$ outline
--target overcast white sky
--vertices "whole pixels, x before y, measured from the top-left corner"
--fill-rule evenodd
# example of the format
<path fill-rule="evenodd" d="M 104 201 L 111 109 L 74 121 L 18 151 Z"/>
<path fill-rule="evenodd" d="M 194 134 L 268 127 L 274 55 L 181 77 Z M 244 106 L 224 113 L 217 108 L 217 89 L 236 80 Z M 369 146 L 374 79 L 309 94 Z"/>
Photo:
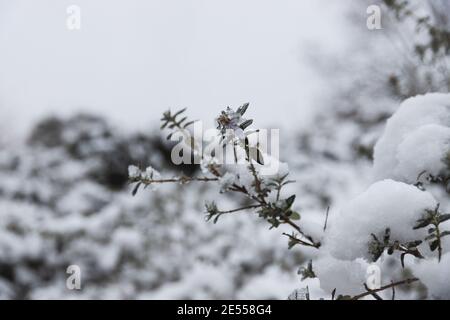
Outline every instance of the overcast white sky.
<path fill-rule="evenodd" d="M 345 41 L 342 1 L 332 0 L 71 0 L 0 0 L 0 116 L 21 130 L 37 117 L 53 112 L 64 114 L 80 108 L 111 116 L 116 123 L 143 128 L 154 123 L 166 108 L 189 107 L 193 118 L 212 119 L 223 106 L 235 106 L 248 101 L 254 107 L 251 111 L 261 126 L 280 126 L 306 117 L 311 100 L 317 92 L 317 75 L 312 72 L 308 61 L 301 57 L 314 55 L 313 41 L 328 48 L 340 48 Z M 81 31 L 69 31 L 66 27 L 66 8 L 73 3 L 81 8 Z"/>

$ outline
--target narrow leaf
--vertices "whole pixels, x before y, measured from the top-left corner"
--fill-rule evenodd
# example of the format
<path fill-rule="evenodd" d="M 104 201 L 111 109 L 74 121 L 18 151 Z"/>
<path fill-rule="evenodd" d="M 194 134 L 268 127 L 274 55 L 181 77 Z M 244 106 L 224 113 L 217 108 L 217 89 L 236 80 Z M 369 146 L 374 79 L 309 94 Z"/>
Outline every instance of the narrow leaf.
<path fill-rule="evenodd" d="M 450 235 L 450 231 L 445 231 L 441 233 L 440 236 L 441 238 L 447 236 L 449 236 Z"/>
<path fill-rule="evenodd" d="M 431 251 L 435 251 L 438 248 L 440 241 L 441 240 L 437 239 L 430 243 L 430 249 Z"/>
<path fill-rule="evenodd" d="M 291 215 L 290 213 L 289 218 L 292 220 L 300 220 L 301 217 L 299 213 L 294 211 L 291 211 Z"/>
<path fill-rule="evenodd" d="M 197 120 L 194 120 L 190 121 L 184 124 L 184 128 L 186 128 L 191 125 L 195 123 Z"/>
<path fill-rule="evenodd" d="M 246 103 L 237 109 L 237 113 L 238 113 L 242 115 L 244 115 L 247 110 L 249 106 L 249 103 Z"/>
<path fill-rule="evenodd" d="M 439 217 L 439 223 L 442 223 L 448 220 L 450 220 L 450 214 L 444 214 L 440 216 Z"/>
<path fill-rule="evenodd" d="M 286 198 L 286 204 L 288 209 L 291 208 L 291 207 L 293 204 L 295 200 L 296 196 L 294 195 L 290 196 L 287 200 Z"/>
<path fill-rule="evenodd" d="M 138 191 L 139 187 L 141 186 L 141 182 L 139 182 L 134 188 L 132 192 L 132 195 L 135 196 Z"/>
<path fill-rule="evenodd" d="M 431 222 L 430 219 L 421 219 L 420 221 L 419 219 L 413 229 L 415 230 L 423 228 L 429 225 L 430 225 Z"/>
<path fill-rule="evenodd" d="M 185 112 L 187 108 L 184 108 L 180 110 L 175 113 L 172 117 L 174 118 L 181 114 L 181 113 Z"/>
<path fill-rule="evenodd" d="M 247 120 L 240 125 L 240 127 L 243 131 L 244 130 L 248 127 L 253 123 L 253 120 L 249 119 L 251 120 Z"/>

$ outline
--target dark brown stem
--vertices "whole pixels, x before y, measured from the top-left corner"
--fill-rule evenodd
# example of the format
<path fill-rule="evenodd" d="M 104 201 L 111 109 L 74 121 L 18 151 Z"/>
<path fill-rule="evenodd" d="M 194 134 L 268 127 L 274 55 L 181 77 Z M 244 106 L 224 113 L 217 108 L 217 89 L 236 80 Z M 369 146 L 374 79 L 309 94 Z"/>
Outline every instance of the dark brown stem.
<path fill-rule="evenodd" d="M 282 234 L 286 236 L 290 239 L 290 240 L 295 242 L 295 243 L 309 247 L 312 247 L 317 248 L 315 244 L 306 242 L 292 235 L 285 233 Z"/>
<path fill-rule="evenodd" d="M 313 238 L 310 236 L 304 233 L 302 229 L 300 227 L 287 217 L 283 217 L 283 219 L 285 222 L 286 223 L 292 227 L 301 235 L 309 241 L 312 243 L 307 244 L 310 246 L 318 249 L 321 245 L 321 243 L 319 242 L 315 242 Z"/>
<path fill-rule="evenodd" d="M 410 278 L 408 279 L 396 282 L 392 282 L 391 284 L 383 286 L 377 289 L 372 289 L 351 298 L 353 299 L 350 300 L 358 300 L 367 296 L 372 295 L 372 296 L 378 292 L 384 291 L 384 290 L 395 287 L 397 286 L 410 284 L 419 281 L 419 279 L 417 278 Z"/>
<path fill-rule="evenodd" d="M 211 182 L 220 180 L 217 178 L 197 177 L 183 177 L 164 179 L 143 179 L 135 182 L 140 182 L 146 185 L 154 184 L 159 183 L 178 183 L 199 182 Z"/>
<path fill-rule="evenodd" d="M 365 289 L 377 300 L 383 300 L 379 295 L 368 287 L 367 284 L 364 284 Z"/>

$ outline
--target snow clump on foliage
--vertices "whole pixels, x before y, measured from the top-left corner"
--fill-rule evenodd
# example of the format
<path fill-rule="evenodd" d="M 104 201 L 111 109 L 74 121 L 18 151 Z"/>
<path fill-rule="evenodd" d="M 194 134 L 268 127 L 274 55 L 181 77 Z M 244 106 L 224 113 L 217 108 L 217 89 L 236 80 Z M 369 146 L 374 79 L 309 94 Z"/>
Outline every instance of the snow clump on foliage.
<path fill-rule="evenodd" d="M 326 243 L 331 254 L 338 259 L 351 260 L 358 258 L 371 258 L 368 246 L 371 240 L 371 233 L 382 239 L 386 229 L 390 227 L 391 238 L 403 243 L 409 242 L 424 237 L 423 231 L 413 230 L 416 221 L 420 219 L 426 210 L 432 210 L 437 206 L 437 202 L 430 193 L 424 192 L 413 186 L 404 183 L 391 180 L 384 180 L 374 184 L 365 192 L 354 199 L 336 215 L 330 218 L 330 228 Z"/>
<path fill-rule="evenodd" d="M 447 167 L 448 152 L 450 151 L 450 94 L 433 93 L 408 99 L 402 103 L 398 111 L 388 120 L 384 133 L 375 146 L 374 159 L 374 173 L 377 180 L 389 178 L 415 184 L 420 174 L 436 176 L 442 173 Z"/>

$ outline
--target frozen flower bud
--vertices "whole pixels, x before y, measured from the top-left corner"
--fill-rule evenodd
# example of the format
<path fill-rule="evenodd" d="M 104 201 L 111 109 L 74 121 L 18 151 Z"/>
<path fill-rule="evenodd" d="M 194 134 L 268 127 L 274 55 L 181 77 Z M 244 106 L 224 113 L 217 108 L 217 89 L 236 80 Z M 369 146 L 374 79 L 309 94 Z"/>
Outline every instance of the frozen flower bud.
<path fill-rule="evenodd" d="M 237 180 L 235 175 L 230 173 L 226 173 L 224 176 L 219 179 L 220 188 L 220 192 L 222 193 L 228 190 L 236 181 Z"/>
<path fill-rule="evenodd" d="M 144 180 L 156 180 L 160 178 L 160 174 L 157 170 L 150 166 L 148 167 L 147 167 L 145 171 L 141 173 L 141 178 Z"/>
<path fill-rule="evenodd" d="M 137 166 L 131 165 L 128 168 L 128 175 L 130 179 L 134 180 L 139 179 L 141 175 L 141 171 Z"/>
<path fill-rule="evenodd" d="M 226 134 L 228 138 L 230 138 L 230 134 L 242 140 L 245 138 L 244 130 L 252 124 L 253 120 L 247 120 L 242 117 L 248 107 L 248 103 L 235 111 L 228 107 L 224 112 L 223 110 L 216 120 L 217 124 L 218 124 L 217 128 L 224 137 Z"/>

